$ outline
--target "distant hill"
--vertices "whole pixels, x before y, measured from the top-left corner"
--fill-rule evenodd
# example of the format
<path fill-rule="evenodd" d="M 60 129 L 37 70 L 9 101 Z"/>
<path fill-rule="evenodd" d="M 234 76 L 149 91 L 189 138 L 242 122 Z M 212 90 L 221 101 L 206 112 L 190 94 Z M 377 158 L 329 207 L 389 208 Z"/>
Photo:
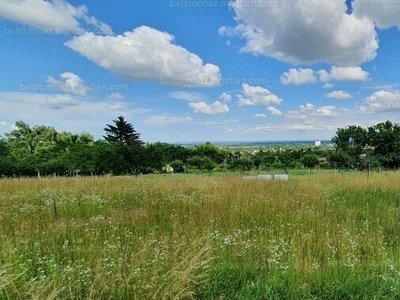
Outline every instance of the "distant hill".
<path fill-rule="evenodd" d="M 210 142 L 214 145 L 221 147 L 238 148 L 271 147 L 279 147 L 302 146 L 310 146 L 308 147 L 314 146 L 316 140 L 280 140 L 278 141 L 224 141 Z M 197 145 L 201 145 L 206 142 L 182 142 L 175 144 L 187 147 L 193 147 Z M 321 146 L 331 145 L 333 143 L 329 140 L 321 140 Z"/>

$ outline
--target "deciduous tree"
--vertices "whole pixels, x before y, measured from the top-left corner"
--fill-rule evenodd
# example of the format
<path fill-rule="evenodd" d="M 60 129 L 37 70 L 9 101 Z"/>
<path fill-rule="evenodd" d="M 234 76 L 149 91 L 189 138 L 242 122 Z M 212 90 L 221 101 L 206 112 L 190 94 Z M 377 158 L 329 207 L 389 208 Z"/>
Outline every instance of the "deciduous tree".
<path fill-rule="evenodd" d="M 389 121 L 379 123 L 373 126 L 368 128 L 369 143 L 374 150 L 373 154 L 378 160 L 384 168 L 398 168 L 400 165 L 400 126 Z"/>

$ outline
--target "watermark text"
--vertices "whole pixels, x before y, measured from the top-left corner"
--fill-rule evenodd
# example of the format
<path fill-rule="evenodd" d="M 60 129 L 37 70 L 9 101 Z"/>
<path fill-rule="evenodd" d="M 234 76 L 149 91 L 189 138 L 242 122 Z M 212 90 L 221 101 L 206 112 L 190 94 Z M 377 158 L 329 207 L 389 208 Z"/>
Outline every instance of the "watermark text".
<path fill-rule="evenodd" d="M 122 84 L 86 84 L 82 85 L 70 86 L 63 84 L 35 84 L 32 83 L 28 84 L 20 84 L 20 91 L 25 92 L 62 92 L 75 94 L 80 95 L 84 95 L 88 92 L 123 92 L 129 90 L 129 86 Z"/>
<path fill-rule="evenodd" d="M 252 85 L 268 85 L 268 78 L 246 78 L 230 77 L 219 79 L 207 79 L 203 80 L 198 78 L 184 78 L 168 77 L 164 77 L 159 79 L 159 83 L 165 85 L 189 86 L 212 86 L 235 85 L 247 84 Z"/>

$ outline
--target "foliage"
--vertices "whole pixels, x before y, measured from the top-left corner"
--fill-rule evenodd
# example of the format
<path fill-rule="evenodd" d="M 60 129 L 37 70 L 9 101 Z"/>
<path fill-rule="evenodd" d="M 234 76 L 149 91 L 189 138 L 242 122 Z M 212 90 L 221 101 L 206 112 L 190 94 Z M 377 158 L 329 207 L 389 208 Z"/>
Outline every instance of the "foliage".
<path fill-rule="evenodd" d="M 335 143 L 335 146 L 338 153 L 345 153 L 349 156 L 348 160 L 352 162 L 350 163 L 356 164 L 360 163 L 360 156 L 362 153 L 364 148 L 368 145 L 369 141 L 367 130 L 357 125 L 352 125 L 345 128 L 338 129 L 336 135 L 332 138 L 332 142 Z"/>
<path fill-rule="evenodd" d="M 275 159 L 275 155 L 270 151 L 265 151 L 261 149 L 259 151 L 254 154 L 252 158 L 253 164 L 256 168 L 261 169 L 265 167 L 269 170 L 271 167 L 276 158 Z"/>
<path fill-rule="evenodd" d="M 119 116 L 116 120 L 113 121 L 115 125 L 108 124 L 104 129 L 107 135 L 103 136 L 106 141 L 110 143 L 121 143 L 125 145 L 129 145 L 142 144 L 142 142 L 140 139 L 140 134 L 136 132 L 132 124 L 128 123 L 123 116 Z"/>
<path fill-rule="evenodd" d="M 335 152 L 330 155 L 329 160 L 334 167 L 340 170 L 340 169 L 349 168 L 350 166 L 351 161 L 351 157 L 348 154 L 348 153 L 342 150 L 340 150 Z"/>
<path fill-rule="evenodd" d="M 253 162 L 250 157 L 243 156 L 234 160 L 232 165 L 234 169 L 239 169 L 243 174 L 245 171 L 249 171 L 254 167 Z"/>
<path fill-rule="evenodd" d="M 386 168 L 398 168 L 400 165 L 400 126 L 396 124 L 391 123 L 390 121 L 385 121 L 387 122 L 377 124 L 373 126 L 368 128 L 369 142 L 374 149 L 373 155 L 377 158 L 380 163 Z"/>
<path fill-rule="evenodd" d="M 160 170 L 167 164 L 173 161 L 177 160 L 181 161 L 187 157 L 185 152 L 186 148 L 165 143 L 157 142 L 152 144 L 150 143 L 144 145 L 144 164 L 148 170 Z"/>
<path fill-rule="evenodd" d="M 219 164 L 223 163 L 227 155 L 227 152 L 220 149 L 209 142 L 204 143 L 206 144 L 195 146 L 193 150 L 194 154 L 194 156 L 205 157 L 209 158 L 217 164 Z"/>
<path fill-rule="evenodd" d="M 8 154 L 7 143 L 4 139 L 0 139 L 0 157 L 3 157 L 7 155 Z"/>
<path fill-rule="evenodd" d="M 306 168 L 309 168 L 310 170 L 316 166 L 317 166 L 319 162 L 318 158 L 316 154 L 307 154 L 303 156 L 302 161 L 302 162 Z"/>
<path fill-rule="evenodd" d="M 336 153 L 332 154 L 332 161 L 342 167 L 349 165 L 356 167 L 356 166 L 365 168 L 365 163 L 367 162 L 376 164 L 376 161 L 385 168 L 393 169 L 400 167 L 400 126 L 389 121 L 385 121 L 377 124 L 368 128 L 368 130 L 361 128 L 360 126 L 354 125 L 339 129 L 332 140 L 335 144 L 336 149 Z M 372 148 L 372 155 L 370 152 Z"/>
<path fill-rule="evenodd" d="M 185 163 L 184 165 L 183 161 L 179 160 L 175 160 L 171 162 L 170 165 L 173 168 L 174 172 L 179 173 L 185 172 Z"/>
<path fill-rule="evenodd" d="M 175 172 L 184 172 L 223 171 L 228 175 L 228 170 L 244 172 L 252 170 L 259 172 L 283 169 L 287 172 L 290 169 L 313 168 L 318 165 L 322 168 L 335 168 L 339 169 L 357 168 L 363 170 L 374 166 L 389 169 L 397 169 L 400 165 L 400 126 L 389 121 L 374 125 L 366 130 L 357 125 L 339 128 L 332 140 L 335 144 L 335 148 L 318 147 L 300 148 L 282 147 L 278 149 L 270 148 L 228 148 L 218 147 L 209 142 L 191 147 L 186 147 L 160 142 L 144 144 L 140 139 L 140 134 L 121 116 L 104 128 L 105 135 L 103 140 L 94 141 L 93 137 L 88 133 L 75 134 L 68 132 L 58 132 L 53 128 L 42 125 L 32 127 L 22 121 L 16 122 L 14 130 L 7 134 L 5 139 L 0 139 L 0 176 L 10 176 L 87 175 L 112 174 L 116 175 L 150 173 L 160 173 L 165 165 L 174 165 Z"/>
<path fill-rule="evenodd" d="M 196 169 L 201 172 L 205 170 L 206 170 L 210 171 L 214 169 L 215 165 L 215 164 L 211 158 L 203 156 L 191 156 L 187 161 L 188 165 Z"/>
<path fill-rule="evenodd" d="M 106 133 L 104 137 L 105 141 L 111 144 L 112 151 L 115 158 L 116 156 L 119 164 L 113 164 L 112 169 L 113 173 L 118 175 L 121 174 L 138 174 L 143 171 L 143 165 L 142 163 L 144 155 L 143 147 L 143 143 L 140 139 L 140 134 L 136 132 L 132 124 L 128 123 L 121 115 L 115 120 L 113 121 L 115 125 L 107 125 L 104 129 Z"/>
<path fill-rule="evenodd" d="M 338 129 L 335 136 L 332 138 L 332 142 L 335 143 L 337 150 L 341 150 L 346 151 L 354 147 L 358 151 L 359 151 L 368 144 L 368 138 L 367 131 L 361 127 L 357 125 L 352 125 L 347 127 Z"/>
<path fill-rule="evenodd" d="M 296 152 L 291 149 L 286 149 L 278 152 L 278 159 L 282 165 L 285 171 L 285 173 L 290 166 L 291 168 L 291 166 L 295 160 L 293 156 Z"/>

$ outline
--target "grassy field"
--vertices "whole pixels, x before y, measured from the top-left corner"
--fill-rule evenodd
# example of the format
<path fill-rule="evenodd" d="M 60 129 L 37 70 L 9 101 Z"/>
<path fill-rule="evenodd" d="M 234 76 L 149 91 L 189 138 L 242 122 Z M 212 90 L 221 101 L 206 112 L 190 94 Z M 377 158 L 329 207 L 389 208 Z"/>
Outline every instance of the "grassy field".
<path fill-rule="evenodd" d="M 288 182 L 244 180 L 239 176 L 133 177 L 0 180 L 0 299 L 400 299 L 400 173 L 372 173 L 369 179 L 363 174 L 326 174 L 292 176 Z"/>

